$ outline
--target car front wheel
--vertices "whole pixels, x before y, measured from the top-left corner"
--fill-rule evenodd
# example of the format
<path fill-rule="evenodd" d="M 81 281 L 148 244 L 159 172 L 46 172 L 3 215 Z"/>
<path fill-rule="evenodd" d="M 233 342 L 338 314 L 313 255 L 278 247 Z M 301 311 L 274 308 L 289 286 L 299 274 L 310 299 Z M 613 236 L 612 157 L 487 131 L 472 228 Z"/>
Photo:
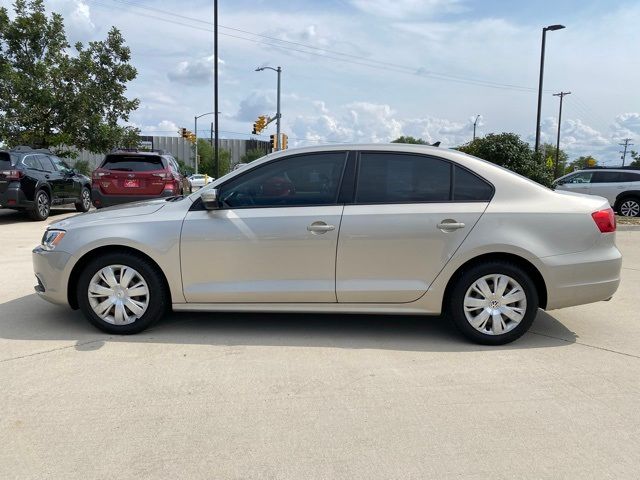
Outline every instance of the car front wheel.
<path fill-rule="evenodd" d="M 523 335 L 530 327 L 537 313 L 539 299 L 536 288 L 528 275 L 519 266 L 505 262 L 491 262 L 472 267 L 462 274 L 453 288 L 449 304 L 449 312 L 454 323 L 465 336 L 476 343 L 491 345 L 499 345 L 511 342 Z"/>
<path fill-rule="evenodd" d="M 79 201 L 75 203 L 75 207 L 78 212 L 86 212 L 90 210 L 91 206 L 91 192 L 87 187 L 83 187 L 81 193 Z"/>
<path fill-rule="evenodd" d="M 103 331 L 113 334 L 130 334 L 137 333 L 147 328 L 163 316 L 169 305 L 168 296 L 161 272 L 147 260 L 134 254 L 124 252 L 107 254 L 90 261 L 81 274 L 78 283 L 78 303 L 80 308 L 91 323 Z"/>

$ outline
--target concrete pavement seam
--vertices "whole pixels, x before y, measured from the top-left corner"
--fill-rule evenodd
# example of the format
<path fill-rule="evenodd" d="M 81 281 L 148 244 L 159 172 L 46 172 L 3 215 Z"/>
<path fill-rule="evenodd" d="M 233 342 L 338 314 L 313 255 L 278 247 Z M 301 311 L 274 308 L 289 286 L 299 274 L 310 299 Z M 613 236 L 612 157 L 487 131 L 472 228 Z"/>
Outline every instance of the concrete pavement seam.
<path fill-rule="evenodd" d="M 544 334 L 532 331 L 529 332 L 529 333 L 549 338 L 560 340 L 571 344 L 575 344 L 604 351 L 617 354 L 634 358 L 640 359 L 640 355 L 636 355 L 602 347 L 565 339 L 563 338 Z"/>
<path fill-rule="evenodd" d="M 3 363 L 15 360 L 36 356 L 75 347 L 103 341 L 104 340 L 98 339 L 99 340 L 94 340 L 80 343 L 76 343 L 72 345 L 61 347 L 55 348 L 48 350 L 37 352 L 32 353 L 14 357 L 12 357 L 0 360 L 0 363 Z"/>

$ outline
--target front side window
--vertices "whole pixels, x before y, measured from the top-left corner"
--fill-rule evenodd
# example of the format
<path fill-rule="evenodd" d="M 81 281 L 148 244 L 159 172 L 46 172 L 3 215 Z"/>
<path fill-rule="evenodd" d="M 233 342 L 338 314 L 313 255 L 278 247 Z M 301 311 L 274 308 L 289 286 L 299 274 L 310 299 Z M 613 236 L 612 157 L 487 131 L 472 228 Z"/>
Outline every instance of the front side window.
<path fill-rule="evenodd" d="M 54 165 L 57 170 L 62 172 L 66 172 L 71 170 L 71 167 L 67 164 L 61 159 L 55 156 L 49 156 L 50 159 Z"/>
<path fill-rule="evenodd" d="M 593 175 L 593 172 L 580 172 L 571 177 L 570 177 L 563 183 L 572 184 L 586 184 L 590 183 Z"/>
<path fill-rule="evenodd" d="M 37 157 L 42 167 L 45 172 L 54 172 L 55 168 L 49 156 L 48 155 L 38 154 Z"/>
<path fill-rule="evenodd" d="M 339 188 L 347 154 L 340 152 L 313 154 L 300 155 L 269 163 L 229 181 L 221 187 L 220 198 L 224 207 L 232 208 L 247 207 L 308 206 L 313 205 L 331 205 L 336 203 Z"/>
<path fill-rule="evenodd" d="M 397 153 L 369 153 L 363 152 L 361 156 L 357 182 L 356 203 L 404 203 L 449 201 L 451 197 L 451 164 L 443 160 L 427 156 Z"/>

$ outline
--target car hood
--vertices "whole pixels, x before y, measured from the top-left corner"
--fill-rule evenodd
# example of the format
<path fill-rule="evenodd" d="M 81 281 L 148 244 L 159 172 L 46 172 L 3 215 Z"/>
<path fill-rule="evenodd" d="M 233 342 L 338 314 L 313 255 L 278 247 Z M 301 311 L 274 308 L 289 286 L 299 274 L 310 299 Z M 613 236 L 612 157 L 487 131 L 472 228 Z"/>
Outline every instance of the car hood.
<path fill-rule="evenodd" d="M 146 215 L 152 214 L 163 208 L 167 203 L 166 198 L 130 203 L 104 208 L 105 209 L 94 210 L 68 218 L 50 225 L 50 228 L 57 228 L 64 229 L 82 224 L 95 223 L 118 218 Z"/>

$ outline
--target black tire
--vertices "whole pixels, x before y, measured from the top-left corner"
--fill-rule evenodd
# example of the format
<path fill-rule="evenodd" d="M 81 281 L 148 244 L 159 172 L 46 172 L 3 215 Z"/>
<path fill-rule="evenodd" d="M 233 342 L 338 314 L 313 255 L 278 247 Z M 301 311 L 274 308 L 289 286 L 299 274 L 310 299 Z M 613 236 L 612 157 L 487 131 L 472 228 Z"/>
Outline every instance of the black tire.
<path fill-rule="evenodd" d="M 45 220 L 49 217 L 51 205 L 51 200 L 49 195 L 47 191 L 43 189 L 36 190 L 34 197 L 34 204 L 33 208 L 29 209 L 28 212 L 29 216 L 32 220 L 41 221 Z"/>
<path fill-rule="evenodd" d="M 492 261 L 474 266 L 463 272 L 456 282 L 451 292 L 448 304 L 448 313 L 454 323 L 464 336 L 476 343 L 487 345 L 501 345 L 509 343 L 517 339 L 527 332 L 536 317 L 539 304 L 539 298 L 537 290 L 532 280 L 524 270 L 515 264 L 501 261 Z M 524 315 L 518 323 L 514 323 L 512 329 L 500 334 L 487 334 L 475 328 L 467 319 L 464 308 L 464 300 L 467 292 L 475 282 L 486 276 L 495 274 L 509 277 L 517 282 L 521 287 L 526 299 L 526 307 Z M 483 308 L 480 308 L 473 313 L 481 312 Z M 488 326 L 493 320 L 488 320 Z"/>
<path fill-rule="evenodd" d="M 79 201 L 75 203 L 75 207 L 78 212 L 86 212 L 90 210 L 91 206 L 91 192 L 89 188 L 83 187 L 81 191 L 80 197 Z"/>
<path fill-rule="evenodd" d="M 123 335 L 139 333 L 144 330 L 163 317 L 170 305 L 170 296 L 164 281 L 164 277 L 161 271 L 147 260 L 137 255 L 127 252 L 114 252 L 99 257 L 89 262 L 80 274 L 77 284 L 77 293 L 78 305 L 90 323 L 106 333 Z M 147 285 L 149 291 L 147 308 L 140 318 L 135 319 L 131 324 L 117 325 L 104 320 L 94 312 L 89 299 L 89 285 L 94 275 L 104 268 L 112 265 L 123 266 L 131 268 L 138 272 Z"/>
<path fill-rule="evenodd" d="M 633 196 L 629 196 L 623 198 L 618 201 L 618 207 L 616 210 L 623 216 L 632 217 L 636 217 L 640 216 L 640 198 Z"/>

